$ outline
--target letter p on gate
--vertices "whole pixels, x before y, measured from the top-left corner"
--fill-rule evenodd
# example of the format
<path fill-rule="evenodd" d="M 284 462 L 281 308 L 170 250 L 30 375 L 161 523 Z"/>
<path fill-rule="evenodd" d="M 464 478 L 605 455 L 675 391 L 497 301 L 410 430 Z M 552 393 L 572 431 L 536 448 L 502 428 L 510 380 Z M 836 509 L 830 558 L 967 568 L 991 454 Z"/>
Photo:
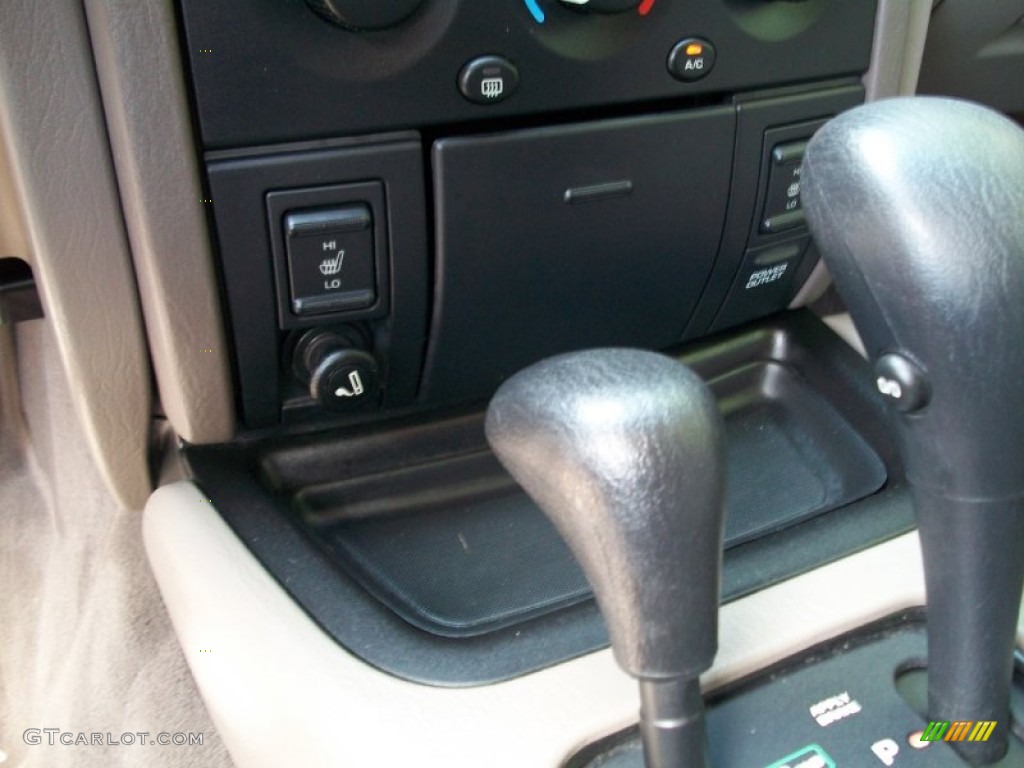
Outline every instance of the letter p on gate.
<path fill-rule="evenodd" d="M 894 740 L 886 738 L 876 742 L 871 746 L 871 750 L 880 761 L 887 767 L 894 764 L 896 755 L 899 753 L 899 746 Z"/>

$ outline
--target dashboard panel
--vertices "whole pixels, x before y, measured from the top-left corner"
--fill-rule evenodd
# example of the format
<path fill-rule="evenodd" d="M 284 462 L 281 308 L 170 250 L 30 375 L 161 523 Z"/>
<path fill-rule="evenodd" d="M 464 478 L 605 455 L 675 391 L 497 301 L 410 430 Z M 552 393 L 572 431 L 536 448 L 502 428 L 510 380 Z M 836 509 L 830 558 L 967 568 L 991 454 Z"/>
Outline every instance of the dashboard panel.
<path fill-rule="evenodd" d="M 607 8 L 547 0 L 495 3 L 413 2 L 400 19 L 367 17 L 343 3 L 252 2 L 240 13 L 237 3 L 184 1 L 181 5 L 224 287 L 231 319 L 242 421 L 249 428 L 322 421 L 364 420 L 382 414 L 483 401 L 509 374 L 543 357 L 583 347 L 618 345 L 662 349 L 775 312 L 790 303 L 818 261 L 799 210 L 800 157 L 807 140 L 827 118 L 864 100 L 858 77 L 868 68 L 874 29 L 874 3 L 751 1 L 619 3 Z M 327 365 L 325 350 L 354 348 L 362 362 Z M 355 208 L 365 212 L 364 235 L 346 234 L 345 215 Z M 290 221 L 318 218 L 317 232 L 292 238 Z"/>
<path fill-rule="evenodd" d="M 203 144 L 208 150 L 406 129 L 448 131 L 465 123 L 562 113 L 587 108 L 677 100 L 861 73 L 868 67 L 875 3 L 835 3 L 828 0 L 718 0 L 714 2 L 623 2 L 619 12 L 597 12 L 600 2 L 574 3 L 557 0 L 506 0 L 484 4 L 454 0 L 423 0 L 408 16 L 383 29 L 359 29 L 329 21 L 315 11 L 321 0 L 252 0 L 248 2 L 184 0 L 181 4 Z M 467 92 L 466 72 L 488 58 L 498 62 L 493 96 Z M 690 55 L 692 70 L 672 65 L 680 42 L 703 49 Z"/>

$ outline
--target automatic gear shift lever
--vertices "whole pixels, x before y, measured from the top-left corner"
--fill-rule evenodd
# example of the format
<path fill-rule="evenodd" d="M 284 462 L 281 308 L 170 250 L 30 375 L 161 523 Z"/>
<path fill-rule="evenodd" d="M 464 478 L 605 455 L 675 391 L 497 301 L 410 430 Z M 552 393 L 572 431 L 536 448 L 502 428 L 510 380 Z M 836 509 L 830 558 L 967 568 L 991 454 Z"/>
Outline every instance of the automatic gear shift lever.
<path fill-rule="evenodd" d="M 896 419 L 916 509 L 925 566 L 929 633 L 929 718 L 999 722 L 989 742 L 962 742 L 956 746 L 968 761 L 979 766 L 996 761 L 1006 751 L 1013 648 L 1024 573 L 1024 131 L 986 108 L 945 99 L 897 99 L 863 106 L 833 120 L 810 141 L 803 167 L 803 199 L 809 224 L 876 368 L 879 389 L 901 411 Z"/>
<path fill-rule="evenodd" d="M 617 349 L 574 353 L 543 361 L 509 379 L 494 396 L 487 413 L 486 435 L 498 458 L 552 520 L 582 566 L 607 623 L 616 660 L 627 673 L 639 679 L 641 691 L 641 731 L 649 768 L 703 768 L 707 763 L 699 674 L 710 666 L 717 649 L 717 623 L 723 535 L 724 471 L 723 425 L 714 398 L 695 373 L 671 359 L 648 352 Z"/>

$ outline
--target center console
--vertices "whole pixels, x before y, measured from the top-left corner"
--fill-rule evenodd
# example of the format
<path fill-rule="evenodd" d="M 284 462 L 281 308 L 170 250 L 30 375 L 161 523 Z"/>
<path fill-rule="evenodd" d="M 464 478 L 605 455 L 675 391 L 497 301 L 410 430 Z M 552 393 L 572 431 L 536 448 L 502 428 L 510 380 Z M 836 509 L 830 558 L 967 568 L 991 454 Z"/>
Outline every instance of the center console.
<path fill-rule="evenodd" d="M 191 658 L 197 679 L 233 752 L 264 765 L 281 745 L 249 726 L 287 698 L 297 734 L 309 737 L 339 717 L 347 725 L 329 759 L 356 762 L 379 750 L 389 761 L 450 754 L 455 764 L 639 765 L 635 693 L 610 665 L 607 629 L 580 567 L 553 527 L 500 465 L 484 440 L 485 402 L 516 372 L 551 355 L 594 347 L 636 347 L 663 352 L 687 364 L 709 385 L 724 419 L 726 471 L 721 654 L 702 682 L 714 690 L 708 715 L 712 764 L 821 765 L 890 759 L 933 765 L 936 753 L 913 753 L 885 728 L 919 720 L 885 684 L 892 657 L 921 667 L 921 592 L 906 471 L 868 363 L 803 306 L 821 296 L 819 256 L 803 217 L 802 162 L 807 142 L 831 118 L 880 93 L 877 59 L 894 12 L 888 3 L 827 0 L 459 0 L 179 0 L 178 11 L 232 360 L 239 430 L 228 443 L 183 445 L 188 480 L 157 491 L 148 512 L 147 549 L 163 588 L 176 624 L 191 642 L 232 647 L 232 661 Z M 878 666 L 851 696 L 885 704 L 847 731 L 812 722 L 787 730 L 808 708 L 853 689 L 859 662 Z M 208 607 L 196 590 L 231 583 L 231 607 Z M 757 677 L 759 670 L 813 646 L 813 653 Z M 404 739 L 382 739 L 401 715 Z M 839 615 L 844 599 L 857 604 L 856 616 Z M 241 703 L 224 681 L 251 692 Z M 748 722 L 772 738 L 744 734 Z M 173 552 L 196 548 L 185 563 Z"/>
<path fill-rule="evenodd" d="M 829 118 L 862 102 L 875 25 L 875 4 L 788 0 L 409 2 L 382 10 L 373 3 L 259 0 L 240 13 L 229 2 L 182 0 L 181 10 L 234 353 L 243 435 L 231 445 L 186 447 L 189 473 L 251 550 L 343 647 L 395 675 L 445 686 L 506 680 L 601 647 L 608 641 L 587 582 L 549 523 L 498 464 L 484 442 L 482 406 L 505 379 L 544 357 L 588 347 L 635 347 L 672 352 L 697 369 L 718 395 L 730 440 L 725 598 L 739 597 L 910 527 L 901 468 L 870 392 L 856 383 L 860 359 L 808 315 L 743 326 L 788 307 L 819 260 L 801 207 L 801 162 L 808 140 Z"/>

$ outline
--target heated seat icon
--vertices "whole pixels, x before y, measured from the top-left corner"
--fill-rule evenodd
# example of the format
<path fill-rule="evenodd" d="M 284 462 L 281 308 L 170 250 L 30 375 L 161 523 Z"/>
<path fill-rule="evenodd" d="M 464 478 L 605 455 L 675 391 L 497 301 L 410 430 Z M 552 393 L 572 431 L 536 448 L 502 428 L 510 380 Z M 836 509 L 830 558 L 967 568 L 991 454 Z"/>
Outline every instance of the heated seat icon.
<path fill-rule="evenodd" d="M 335 257 L 326 259 L 320 264 L 319 269 L 323 275 L 328 276 L 338 274 L 341 270 L 345 254 L 345 250 L 340 250 Z"/>

